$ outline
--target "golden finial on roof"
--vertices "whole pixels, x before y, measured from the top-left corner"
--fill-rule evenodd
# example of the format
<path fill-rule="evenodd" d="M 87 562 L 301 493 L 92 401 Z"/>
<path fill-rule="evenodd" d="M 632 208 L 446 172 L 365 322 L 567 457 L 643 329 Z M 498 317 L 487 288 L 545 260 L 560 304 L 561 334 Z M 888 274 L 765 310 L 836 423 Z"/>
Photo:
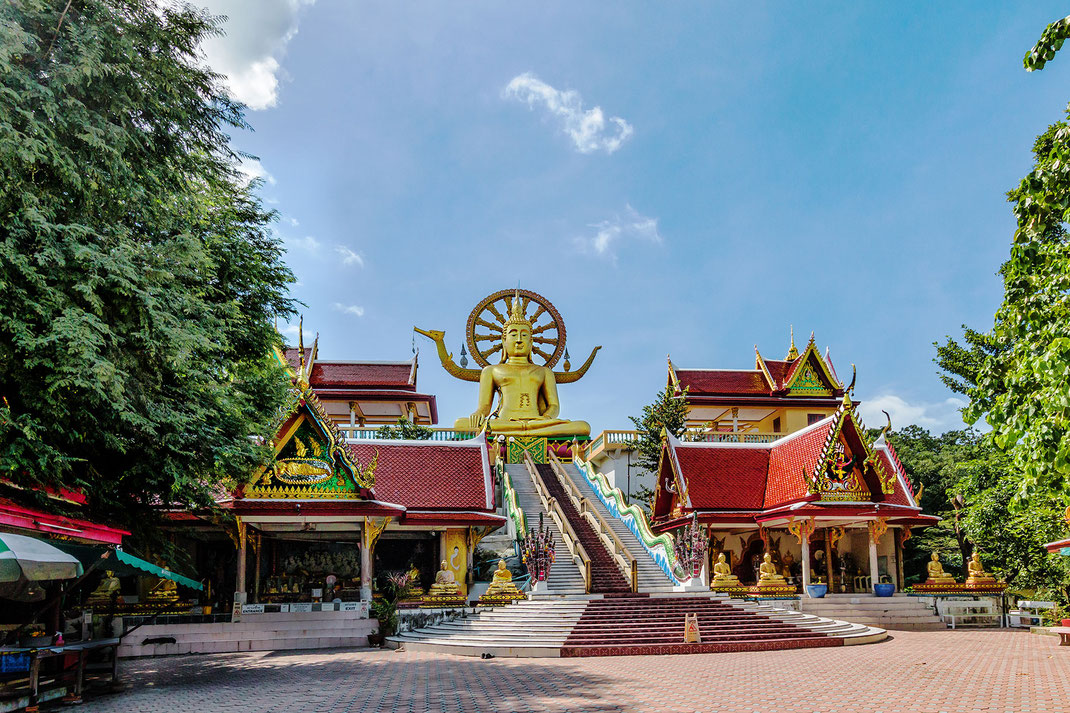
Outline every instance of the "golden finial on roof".
<path fill-rule="evenodd" d="M 299 356 L 299 367 L 297 377 L 298 385 L 303 389 L 308 387 L 304 354 L 303 333 L 303 313 L 299 318 L 299 342 L 298 346 Z"/>
<path fill-rule="evenodd" d="M 843 405 L 846 409 L 852 407 L 852 401 L 851 397 L 855 384 L 857 376 L 857 372 L 855 364 L 852 363 L 852 380 L 844 392 Z"/>
<path fill-rule="evenodd" d="M 793 324 L 790 327 L 790 345 L 788 354 L 786 358 L 787 361 L 793 361 L 799 357 L 799 353 L 795 344 L 794 339 Z M 757 345 L 756 350 L 757 352 Z"/>

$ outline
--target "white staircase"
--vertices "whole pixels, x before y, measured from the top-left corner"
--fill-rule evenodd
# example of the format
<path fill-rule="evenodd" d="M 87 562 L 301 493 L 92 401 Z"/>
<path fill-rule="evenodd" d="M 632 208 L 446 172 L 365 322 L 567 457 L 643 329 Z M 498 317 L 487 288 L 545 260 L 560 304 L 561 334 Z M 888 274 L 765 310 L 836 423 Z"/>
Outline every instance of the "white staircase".
<path fill-rule="evenodd" d="M 675 586 L 658 564 L 652 559 L 637 537 L 624 522 L 612 514 L 576 465 L 570 462 L 562 462 L 565 471 L 587 499 L 591 506 L 598 512 L 636 560 L 638 577 L 638 591 L 646 593 L 659 592 L 672 592 Z"/>
<path fill-rule="evenodd" d="M 409 650 L 477 656 L 485 653 L 502 657 L 557 657 L 566 639 L 587 606 L 587 600 L 581 599 L 541 598 L 482 611 L 475 616 L 437 624 L 423 629 L 401 633 L 388 639 L 388 644 L 395 648 L 402 646 Z"/>
<path fill-rule="evenodd" d="M 943 630 L 948 628 L 932 608 L 917 598 L 901 594 L 890 597 L 880 597 L 864 594 L 830 594 L 820 599 L 809 599 L 804 596 L 800 601 L 802 611 L 816 616 L 844 619 L 861 624 L 902 631 L 920 631 Z"/>
<path fill-rule="evenodd" d="M 583 575 L 578 565 L 572 561 L 559 529 L 554 521 L 543 509 L 529 472 L 524 464 L 511 464 L 506 466 L 514 490 L 517 496 L 517 503 L 523 512 L 529 528 L 538 526 L 540 513 L 544 515 L 543 524 L 549 527 L 552 533 L 555 545 L 556 560 L 551 567 L 547 578 L 548 592 L 545 596 L 570 595 L 582 595 L 586 593 Z"/>
<path fill-rule="evenodd" d="M 126 635 L 118 649 L 119 657 L 157 656 L 179 654 L 328 648 L 337 647 L 363 647 L 368 645 L 368 634 L 378 632 L 378 620 L 359 617 L 359 612 L 329 612 L 247 614 L 243 621 L 235 623 L 159 624 L 143 626 Z M 174 639 L 173 643 L 145 643 L 146 639 Z"/>

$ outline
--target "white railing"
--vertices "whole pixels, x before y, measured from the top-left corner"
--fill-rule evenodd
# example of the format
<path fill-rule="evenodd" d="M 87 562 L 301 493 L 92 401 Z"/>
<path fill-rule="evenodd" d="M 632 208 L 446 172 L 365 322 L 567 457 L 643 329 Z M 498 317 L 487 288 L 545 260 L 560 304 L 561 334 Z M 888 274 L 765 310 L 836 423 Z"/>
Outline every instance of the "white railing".
<path fill-rule="evenodd" d="M 383 439 L 379 432 L 380 426 L 373 427 L 363 426 L 352 427 L 341 423 L 338 428 L 347 440 L 379 440 Z M 437 441 L 452 441 L 467 440 L 476 436 L 478 432 L 460 430 L 448 428 L 431 428 L 432 434 L 428 440 Z M 383 424 L 389 426 L 393 424 Z"/>

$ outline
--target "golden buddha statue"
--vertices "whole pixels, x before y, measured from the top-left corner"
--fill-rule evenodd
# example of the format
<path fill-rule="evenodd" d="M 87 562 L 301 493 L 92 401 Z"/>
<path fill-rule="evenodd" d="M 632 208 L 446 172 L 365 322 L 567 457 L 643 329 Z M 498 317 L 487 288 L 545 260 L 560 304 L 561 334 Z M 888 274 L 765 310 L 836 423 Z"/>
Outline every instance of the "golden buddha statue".
<path fill-rule="evenodd" d="M 432 585 L 428 593 L 428 597 L 455 597 L 460 596 L 460 589 L 455 579 L 453 572 L 448 569 L 447 563 L 444 559 L 441 563 L 441 569 L 437 572 L 435 581 Z"/>
<path fill-rule="evenodd" d="M 418 599 L 424 596 L 424 591 L 420 584 L 418 567 L 414 563 L 407 573 L 409 577 L 410 581 L 405 594 L 405 599 Z"/>
<path fill-rule="evenodd" d="M 714 574 L 712 584 L 715 589 L 719 587 L 737 587 L 741 586 L 738 577 L 732 574 L 731 568 L 728 564 L 724 553 L 719 553 L 713 569 Z"/>
<path fill-rule="evenodd" d="M 996 578 L 985 572 L 980 561 L 979 553 L 974 552 L 971 558 L 968 562 L 968 576 L 966 582 L 967 585 L 992 585 L 996 583 Z"/>
<path fill-rule="evenodd" d="M 104 577 L 98 586 L 89 596 L 86 603 L 90 605 L 97 605 L 97 606 L 110 604 L 119 597 L 120 589 L 120 582 L 112 570 L 107 570 Z"/>
<path fill-rule="evenodd" d="M 766 551 L 759 569 L 759 579 L 757 585 L 759 587 L 783 587 L 787 586 L 785 578 L 777 572 L 776 567 L 772 562 L 771 554 Z"/>
<path fill-rule="evenodd" d="M 177 589 L 177 584 L 172 580 L 165 578 L 160 578 L 158 582 L 152 587 L 148 594 L 149 599 L 156 602 L 171 601 L 176 601 L 180 598 Z"/>
<path fill-rule="evenodd" d="M 555 375 L 551 368 L 532 362 L 532 324 L 525 315 L 518 295 L 512 302 L 511 314 L 502 327 L 503 358 L 500 363 L 486 366 L 480 371 L 478 407 L 469 418 L 457 419 L 454 428 L 464 431 L 480 431 L 486 424 L 494 434 L 524 436 L 590 435 L 590 425 L 582 421 L 570 421 L 559 418 L 560 406 Z M 495 393 L 501 394 L 497 410 L 493 411 Z"/>
<path fill-rule="evenodd" d="M 956 584 L 954 577 L 950 574 L 945 572 L 940 561 L 937 553 L 933 552 L 931 555 L 931 560 L 927 565 L 928 580 L 924 583 L 928 585 L 945 585 Z"/>
<path fill-rule="evenodd" d="M 491 584 L 481 599 L 485 598 L 507 598 L 520 599 L 525 598 L 512 581 L 512 572 L 508 569 L 504 559 L 500 559 L 497 568 L 494 572 Z"/>

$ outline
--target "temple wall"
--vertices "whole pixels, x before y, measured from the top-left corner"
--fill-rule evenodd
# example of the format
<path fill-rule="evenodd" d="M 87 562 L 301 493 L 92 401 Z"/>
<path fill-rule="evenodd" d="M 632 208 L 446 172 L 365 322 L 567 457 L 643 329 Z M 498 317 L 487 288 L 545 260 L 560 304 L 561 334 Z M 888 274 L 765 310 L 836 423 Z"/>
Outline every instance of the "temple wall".
<path fill-rule="evenodd" d="M 629 476 L 630 471 L 631 499 L 644 486 L 653 488 L 656 482 L 656 477 L 635 464 L 636 455 L 625 450 L 605 454 L 598 458 L 597 470 L 605 476 L 613 486 L 628 494 Z"/>

